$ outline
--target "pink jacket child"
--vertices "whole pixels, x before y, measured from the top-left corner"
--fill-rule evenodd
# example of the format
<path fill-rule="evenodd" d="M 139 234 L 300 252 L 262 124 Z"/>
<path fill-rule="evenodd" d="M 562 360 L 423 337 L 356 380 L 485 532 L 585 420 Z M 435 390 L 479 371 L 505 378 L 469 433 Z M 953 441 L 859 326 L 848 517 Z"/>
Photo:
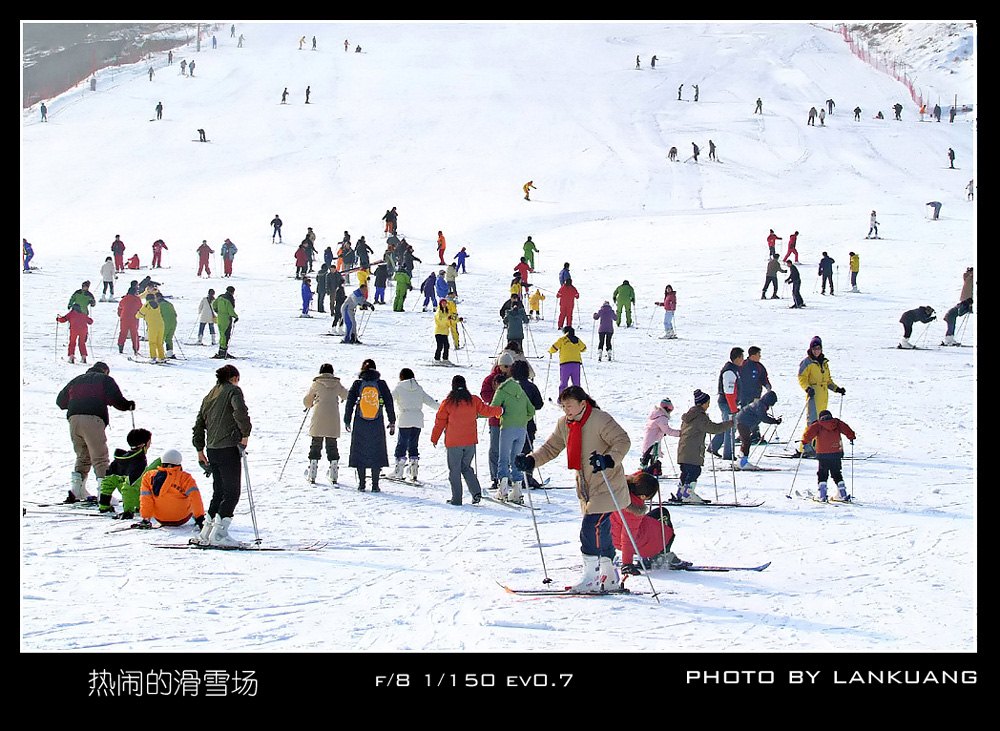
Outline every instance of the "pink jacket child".
<path fill-rule="evenodd" d="M 664 398 L 652 411 L 649 415 L 642 447 L 642 455 L 639 467 L 645 468 L 650 466 L 652 474 L 659 476 L 662 472 L 659 458 L 659 445 L 664 436 L 680 437 L 680 431 L 670 426 L 670 416 L 674 408 L 669 398 Z"/>
<path fill-rule="evenodd" d="M 76 347 L 78 344 L 82 362 L 86 364 L 88 352 L 86 346 L 86 341 L 89 330 L 89 325 L 93 323 L 93 319 L 83 314 L 79 305 L 74 304 L 67 314 L 55 317 L 57 322 L 69 322 L 69 335 L 68 354 L 69 362 L 74 363 Z"/>

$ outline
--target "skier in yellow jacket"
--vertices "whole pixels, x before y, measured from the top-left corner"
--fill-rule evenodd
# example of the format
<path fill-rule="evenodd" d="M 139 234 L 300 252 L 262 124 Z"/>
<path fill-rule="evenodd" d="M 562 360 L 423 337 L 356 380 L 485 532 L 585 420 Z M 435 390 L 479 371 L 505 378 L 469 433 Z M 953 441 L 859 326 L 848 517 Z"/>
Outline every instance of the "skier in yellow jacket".
<path fill-rule="evenodd" d="M 549 349 L 550 356 L 558 351 L 560 358 L 560 381 L 559 394 L 565 389 L 571 379 L 576 387 L 581 385 L 582 354 L 586 349 L 585 343 L 575 335 L 575 330 L 571 326 L 567 326 L 562 329 L 565 334 L 556 341 Z"/>
<path fill-rule="evenodd" d="M 536 287 L 533 293 L 529 297 L 529 317 L 530 319 L 533 315 L 535 320 L 542 320 L 541 311 L 541 304 L 546 298 L 539 288 Z"/>
<path fill-rule="evenodd" d="M 833 380 L 828 360 L 823 353 L 823 346 L 820 337 L 815 335 L 810 342 L 806 357 L 801 361 L 798 372 L 798 378 L 800 385 L 805 391 L 807 399 L 807 426 L 816 421 L 820 412 L 828 409 L 828 390 L 841 394 L 846 394 L 846 389 L 837 385 Z M 802 456 L 814 457 L 816 452 L 812 443 L 802 445 Z"/>
<path fill-rule="evenodd" d="M 155 363 L 166 362 L 166 357 L 164 347 L 164 338 L 165 328 L 163 314 L 159 307 L 156 296 L 149 293 L 146 297 L 146 302 L 136 314 L 136 318 L 145 320 L 147 327 L 147 335 L 150 359 Z"/>
<path fill-rule="evenodd" d="M 449 353 L 449 343 L 448 336 L 451 331 L 453 322 L 457 321 L 457 315 L 453 314 L 446 299 L 441 299 L 438 304 L 438 308 L 435 312 L 435 331 L 436 348 L 434 358 L 435 361 L 448 361 Z"/>

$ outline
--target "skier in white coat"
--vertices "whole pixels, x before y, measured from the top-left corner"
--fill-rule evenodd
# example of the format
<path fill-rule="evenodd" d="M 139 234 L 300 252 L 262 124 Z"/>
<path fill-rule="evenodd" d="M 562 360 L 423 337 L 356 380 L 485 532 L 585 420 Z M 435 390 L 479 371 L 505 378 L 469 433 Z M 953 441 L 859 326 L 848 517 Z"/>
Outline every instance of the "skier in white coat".
<path fill-rule="evenodd" d="M 392 392 L 393 401 L 397 412 L 398 441 L 395 450 L 396 466 L 390 477 L 394 479 L 404 479 L 404 470 L 407 477 L 415 482 L 418 478 L 419 454 L 418 443 L 420 433 L 424 425 L 423 405 L 438 409 L 439 402 L 427 394 L 416 380 L 413 371 L 404 367 L 399 374 L 400 382 Z M 407 466 L 407 456 L 410 462 Z"/>

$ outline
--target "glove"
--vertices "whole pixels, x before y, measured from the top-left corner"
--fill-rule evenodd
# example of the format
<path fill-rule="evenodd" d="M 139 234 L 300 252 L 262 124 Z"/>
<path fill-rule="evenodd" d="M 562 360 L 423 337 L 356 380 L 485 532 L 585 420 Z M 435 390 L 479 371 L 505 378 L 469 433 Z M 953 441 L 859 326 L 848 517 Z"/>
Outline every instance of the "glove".
<path fill-rule="evenodd" d="M 388 426 L 388 430 L 391 436 L 395 434 L 396 428 L 395 424 L 391 424 Z"/>
<path fill-rule="evenodd" d="M 345 429 L 348 433 L 349 432 L 351 431 L 351 427 L 350 422 L 345 420 Z"/>
<path fill-rule="evenodd" d="M 805 391 L 807 395 L 807 397 L 812 398 L 814 397 L 815 393 L 815 392 L 814 388 L 810 386 L 811 387 L 807 387 Z"/>
<path fill-rule="evenodd" d="M 238 322 L 239 321 L 239 317 L 238 316 L 234 316 L 233 319 L 234 322 Z"/>
<path fill-rule="evenodd" d="M 139 523 L 135 524 L 135 529 L 152 529 L 152 523 L 147 519 L 143 519 Z"/>
<path fill-rule="evenodd" d="M 595 472 L 598 472 L 612 467 L 616 464 L 610 455 L 600 455 L 595 451 L 590 455 L 589 462 Z"/>
<path fill-rule="evenodd" d="M 535 458 L 529 454 L 517 454 L 514 459 L 514 464 L 517 469 L 523 472 L 528 473 L 534 470 L 535 464 Z"/>
<path fill-rule="evenodd" d="M 203 528 L 204 520 L 204 515 L 202 515 L 194 519 L 195 524 L 197 528 L 199 531 Z"/>
<path fill-rule="evenodd" d="M 130 411 L 134 411 L 136 407 L 136 404 L 134 400 L 128 402 L 128 410 Z"/>
<path fill-rule="evenodd" d="M 779 426 L 782 422 L 782 416 L 781 418 L 780 416 L 776 418 L 776 422 Z"/>
<path fill-rule="evenodd" d="M 624 576 L 638 576 L 642 574 L 641 568 L 636 564 L 629 564 L 621 568 L 621 574 Z"/>
<path fill-rule="evenodd" d="M 460 322 L 464 322 L 464 318 L 463 317 L 459 317 L 458 320 Z"/>
<path fill-rule="evenodd" d="M 210 466 L 208 462 L 200 462 L 199 460 L 199 465 L 204 472 L 207 478 L 212 476 L 212 471 Z"/>
<path fill-rule="evenodd" d="M 842 387 L 839 387 L 836 392 L 842 395 L 846 394 L 846 389 Z"/>
<path fill-rule="evenodd" d="M 853 447 L 854 443 L 854 440 L 852 439 L 853 440 L 849 440 L 849 442 Z"/>

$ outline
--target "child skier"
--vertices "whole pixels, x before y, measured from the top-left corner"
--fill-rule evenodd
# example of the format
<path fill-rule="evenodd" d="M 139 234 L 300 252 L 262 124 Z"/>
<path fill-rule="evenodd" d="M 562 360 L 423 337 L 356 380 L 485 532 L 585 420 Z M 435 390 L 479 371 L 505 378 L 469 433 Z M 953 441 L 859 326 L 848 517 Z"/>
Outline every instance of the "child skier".
<path fill-rule="evenodd" d="M 179 451 L 169 448 L 162 455 L 156 468 L 146 471 L 142 477 L 140 498 L 141 528 L 152 528 L 151 519 L 155 518 L 161 525 L 178 526 L 185 524 L 193 517 L 199 532 L 204 528 L 205 511 L 199 490 L 193 477 L 182 468 L 182 457 Z"/>
<path fill-rule="evenodd" d="M 674 408 L 670 398 L 664 398 L 651 412 L 648 417 L 641 453 L 640 468 L 650 471 L 652 475 L 659 477 L 663 473 L 660 458 L 660 442 L 666 436 L 680 437 L 681 432 L 670 425 L 670 418 Z"/>
<path fill-rule="evenodd" d="M 719 423 L 713 422 L 707 415 L 711 400 L 708 394 L 696 389 L 694 393 L 694 405 L 682 417 L 681 432 L 677 449 L 677 460 L 680 473 L 677 494 L 670 497 L 674 502 L 699 503 L 707 502 L 696 493 L 697 480 L 700 475 L 704 461 L 706 434 L 719 434 L 730 430 L 734 424 L 731 420 Z"/>
<path fill-rule="evenodd" d="M 126 438 L 128 449 L 115 448 L 113 460 L 99 486 L 99 512 L 111 514 L 115 512 L 111 504 L 111 499 L 114 491 L 118 490 L 121 496 L 121 519 L 129 520 L 134 518 L 140 507 L 140 483 L 145 470 L 159 467 L 160 459 L 155 460 L 148 468 L 146 454 L 151 445 L 152 435 L 148 430 L 139 428 L 130 430 Z"/>
<path fill-rule="evenodd" d="M 311 278 L 303 275 L 301 287 L 302 309 L 300 316 L 300 318 L 308 318 L 312 316 L 309 313 L 309 307 L 313 297 L 313 292 L 311 286 Z"/>
<path fill-rule="evenodd" d="M 828 490 L 827 483 L 828 477 L 832 477 L 838 488 L 838 494 L 829 498 L 833 502 L 848 502 L 851 498 L 847 492 L 841 469 L 843 454 L 841 435 L 846 436 L 852 445 L 857 435 L 845 422 L 834 418 L 829 410 L 823 410 L 816 421 L 807 427 L 803 434 L 802 440 L 805 445 L 816 438 L 816 457 L 818 465 L 817 477 L 818 481 L 818 500 L 824 502 L 828 501 Z"/>
<path fill-rule="evenodd" d="M 622 576 L 640 575 L 643 569 L 658 569 L 662 568 L 681 569 L 692 564 L 678 558 L 670 549 L 676 536 L 667 508 L 655 508 L 646 513 L 645 502 L 656 495 L 659 489 L 658 481 L 650 474 L 640 470 L 626 477 L 630 495 L 630 504 L 622 507 L 622 512 L 611 512 L 612 542 L 621 553 Z M 630 534 L 634 539 L 640 555 L 636 557 Z"/>
<path fill-rule="evenodd" d="M 661 306 L 665 309 L 663 322 L 665 334 L 659 339 L 676 339 L 676 334 L 673 325 L 673 320 L 676 307 L 676 293 L 669 283 L 665 288 L 663 301 L 654 303 L 657 306 Z"/>
<path fill-rule="evenodd" d="M 541 311 L 542 306 L 541 303 L 547 298 L 537 286 L 533 292 L 529 297 L 529 319 L 542 320 Z"/>

